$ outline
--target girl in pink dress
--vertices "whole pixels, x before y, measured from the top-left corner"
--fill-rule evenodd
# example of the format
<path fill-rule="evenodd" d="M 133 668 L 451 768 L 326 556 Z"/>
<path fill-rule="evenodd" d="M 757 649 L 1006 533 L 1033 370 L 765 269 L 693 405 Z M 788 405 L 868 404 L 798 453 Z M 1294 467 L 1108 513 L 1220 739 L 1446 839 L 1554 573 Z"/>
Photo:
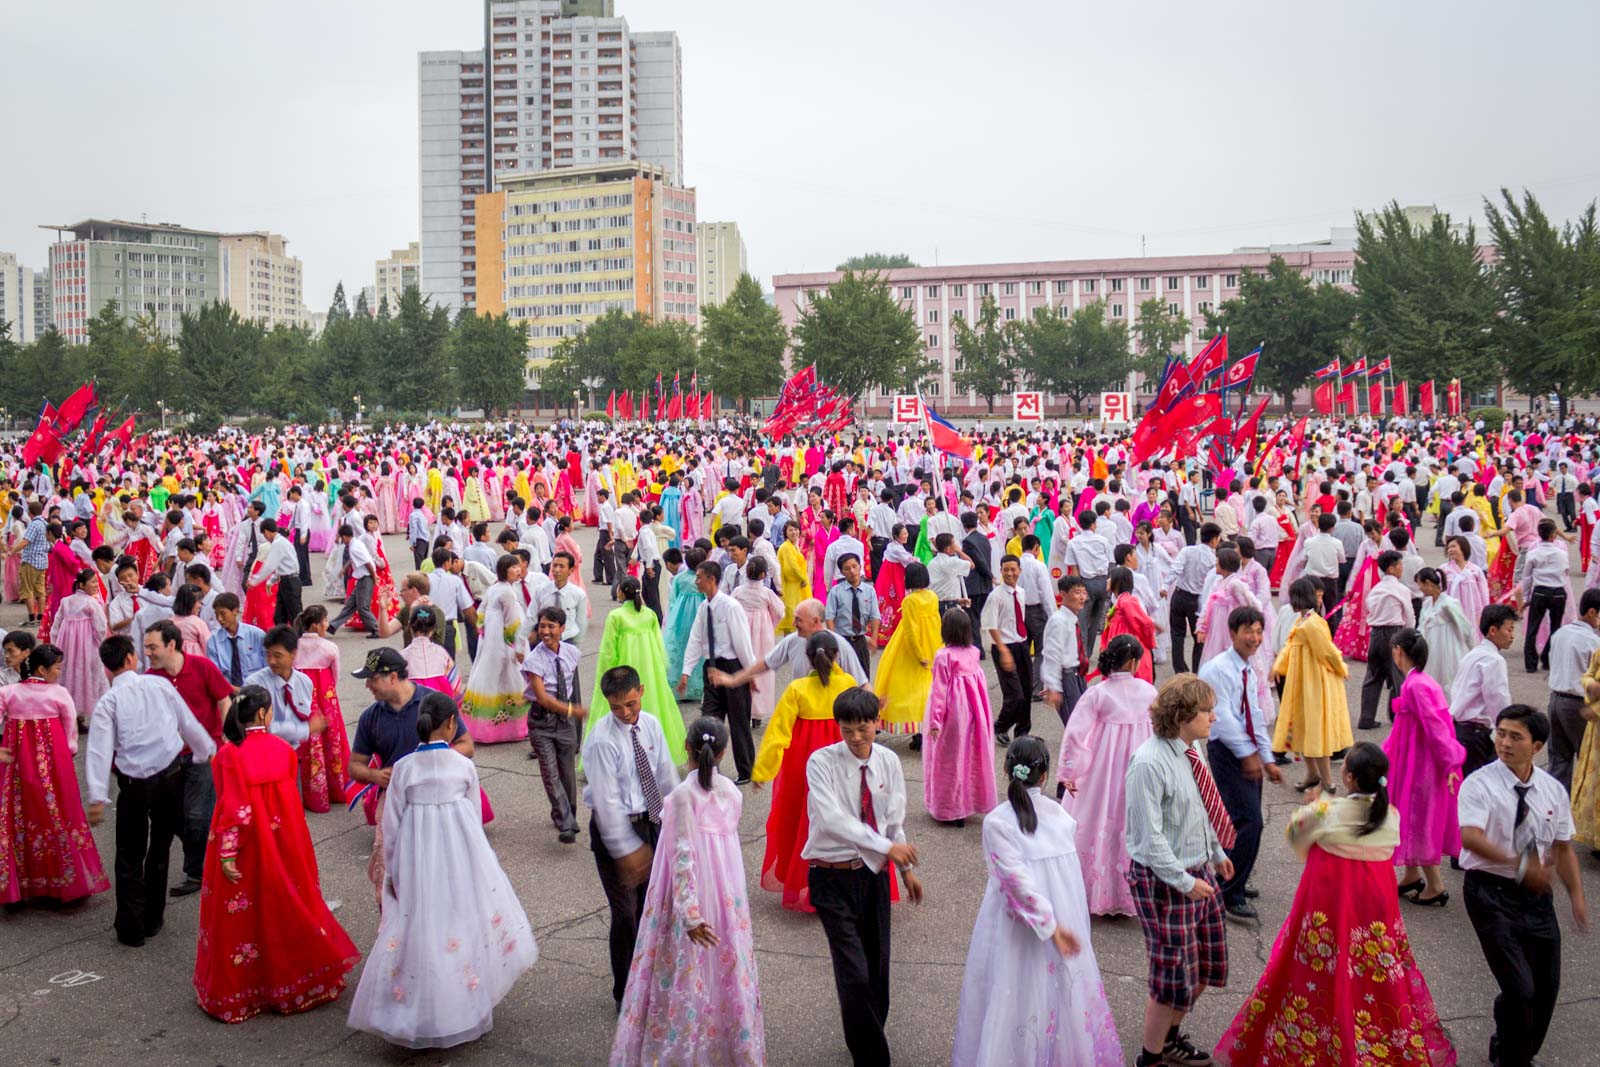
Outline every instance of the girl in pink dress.
<path fill-rule="evenodd" d="M 814 532 L 811 561 L 812 596 L 825 602 L 828 595 L 829 586 L 824 577 L 824 564 L 828 548 L 840 535 L 834 523 L 835 519 L 832 513 L 824 510 Z"/>
<path fill-rule="evenodd" d="M 299 748 L 301 794 L 306 810 L 326 813 L 334 805 L 344 804 L 356 787 L 347 776 L 350 751 L 346 727 L 337 692 L 340 676 L 340 657 L 337 645 L 327 638 L 328 614 L 324 605 L 313 605 L 302 612 L 296 623 L 300 634 L 293 668 L 308 676 L 312 686 L 312 714 L 321 713 L 327 725 L 321 733 L 313 734 Z"/>
<path fill-rule="evenodd" d="M 380 473 L 375 480 L 376 510 L 381 532 L 386 535 L 400 532 L 404 529 L 400 524 L 397 496 L 396 478 L 389 463 L 385 460 L 380 467 Z"/>
<path fill-rule="evenodd" d="M 766 560 L 752 555 L 746 562 L 746 580 L 734 591 L 733 597 L 744 611 L 749 624 L 752 653 L 756 660 L 763 660 L 776 642 L 775 628 L 785 615 L 784 601 L 765 584 L 768 577 Z M 754 720 L 766 721 L 771 719 L 777 700 L 777 686 L 775 672 L 768 671 L 756 677 L 751 696 L 751 715 Z"/>
<path fill-rule="evenodd" d="M 1131 634 L 1116 637 L 1099 656 L 1098 667 L 1103 680 L 1089 687 L 1079 701 L 1064 731 L 1058 769 L 1064 806 L 1077 822 L 1076 843 L 1083 867 L 1090 914 L 1134 915 L 1133 899 L 1124 875 L 1129 865 L 1125 839 L 1126 803 L 1124 781 L 1133 753 L 1152 733 L 1149 712 L 1158 694 L 1154 686 L 1134 674 L 1145 651 Z"/>
<path fill-rule="evenodd" d="M 557 522 L 557 533 L 553 551 L 569 553 L 573 559 L 568 580 L 580 588 L 584 588 L 582 577 L 582 565 L 584 557 L 572 533 L 573 518 L 569 515 L 563 515 Z"/>
<path fill-rule="evenodd" d="M 694 541 L 705 535 L 705 529 L 703 496 L 695 486 L 688 484 L 683 493 L 681 506 L 682 520 L 681 532 L 683 543 L 692 545 Z"/>
<path fill-rule="evenodd" d="M 203 597 L 199 587 L 186 582 L 178 588 L 172 603 L 172 620 L 179 630 L 182 639 L 181 650 L 183 655 L 207 656 L 207 645 L 210 635 L 209 627 L 199 615 Z"/>
<path fill-rule="evenodd" d="M 1405 679 L 1393 703 L 1394 727 L 1382 747 L 1390 763 L 1388 788 L 1400 821 L 1400 844 L 1394 855 L 1394 865 L 1401 867 L 1399 892 L 1420 904 L 1444 906 L 1450 898 L 1441 881 L 1439 867 L 1442 855 L 1458 855 L 1461 847 L 1456 798 L 1462 778 L 1465 750 L 1456 738 L 1448 700 L 1438 682 L 1425 673 L 1429 653 L 1427 642 L 1411 627 L 1398 631 L 1391 641 L 1394 664 Z"/>
<path fill-rule="evenodd" d="M 1447 563 L 1443 569 L 1446 580 L 1446 591 L 1458 601 L 1470 626 L 1476 629 L 1483 610 L 1490 602 L 1489 588 L 1485 574 L 1471 559 L 1471 544 L 1465 537 L 1457 535 L 1450 538 L 1446 544 Z"/>
<path fill-rule="evenodd" d="M 1271 606 L 1260 603 L 1239 573 L 1243 559 L 1236 548 L 1224 547 L 1217 550 L 1217 564 L 1219 576 L 1197 619 L 1196 633 L 1205 641 L 1199 658 L 1202 663 L 1232 646 L 1227 623 L 1228 617 L 1235 608 L 1247 606 L 1266 612 Z"/>
<path fill-rule="evenodd" d="M 74 762 L 79 737 L 75 706 L 68 691 L 57 683 L 61 672 L 62 651 L 51 644 L 35 646 L 23 668 L 24 681 L 0 688 L 0 850 L 0 904 L 12 906 L 33 898 L 69 902 L 110 888 L 84 813 Z"/>
<path fill-rule="evenodd" d="M 108 632 L 107 610 L 97 595 L 98 579 L 94 568 L 83 568 L 78 572 L 72 593 L 60 602 L 54 622 L 55 644 L 62 652 L 61 683 L 70 695 L 78 713 L 78 722 L 86 724 L 96 702 L 108 689 L 108 681 L 99 657 L 99 645 Z"/>
<path fill-rule="evenodd" d="M 923 748 L 924 793 L 928 814 L 938 821 L 964 827 L 966 817 L 981 815 L 993 809 L 997 802 L 993 761 L 993 713 L 984 674 L 981 648 L 974 645 L 970 615 L 959 606 L 946 610 L 940 624 L 943 646 L 934 655 L 929 708 L 923 726 L 927 736 Z"/>
<path fill-rule="evenodd" d="M 701 717 L 690 726 L 684 748 L 697 771 L 665 797 L 645 903 L 611 1053 L 612 1064 L 669 1063 L 709 1063 L 755 1067 L 766 1062 L 763 1019 L 747 889 L 738 831 L 742 800 L 741 792 L 715 769 L 728 744 L 727 728 L 718 720 Z"/>

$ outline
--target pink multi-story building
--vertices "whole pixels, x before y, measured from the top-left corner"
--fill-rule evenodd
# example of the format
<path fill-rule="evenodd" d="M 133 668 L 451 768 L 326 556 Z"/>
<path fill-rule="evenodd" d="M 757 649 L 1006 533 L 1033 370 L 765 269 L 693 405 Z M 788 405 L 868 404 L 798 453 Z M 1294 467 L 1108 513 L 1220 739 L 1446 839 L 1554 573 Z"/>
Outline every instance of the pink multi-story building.
<path fill-rule="evenodd" d="M 884 272 L 895 296 L 914 313 L 930 356 L 936 360 L 937 372 L 922 384 L 923 394 L 942 412 L 975 415 L 988 410 L 977 395 L 953 390 L 952 375 L 959 357 L 953 338 L 953 319 L 975 320 L 986 296 L 994 297 L 1004 321 L 1023 321 L 1041 307 L 1063 308 L 1068 312 L 1098 300 L 1106 302 L 1108 316 L 1135 325 L 1140 304 L 1155 297 L 1189 318 L 1192 331 L 1183 344 L 1185 356 L 1197 352 L 1206 312 L 1237 296 L 1242 272 L 1265 269 L 1276 255 L 1313 281 L 1353 288 L 1354 230 L 1336 230 L 1329 240 L 1307 244 L 1245 249 L 1223 254 L 903 268 Z M 828 288 L 842 277 L 842 271 L 774 275 L 775 302 L 787 327 L 793 329 L 811 294 Z M 887 414 L 895 389 L 883 389 L 867 399 L 865 415 L 880 417 Z M 1064 411 L 1065 397 L 1046 397 L 1048 413 Z M 1137 374 L 1129 386 L 1140 386 Z"/>

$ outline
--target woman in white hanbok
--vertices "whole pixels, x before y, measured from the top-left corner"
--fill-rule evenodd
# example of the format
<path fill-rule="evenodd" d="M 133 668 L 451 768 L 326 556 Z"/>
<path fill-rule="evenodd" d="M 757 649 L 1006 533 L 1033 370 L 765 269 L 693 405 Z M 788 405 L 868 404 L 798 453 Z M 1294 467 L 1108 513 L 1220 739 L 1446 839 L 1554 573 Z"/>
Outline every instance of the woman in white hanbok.
<path fill-rule="evenodd" d="M 1418 619 L 1418 629 L 1427 642 L 1429 653 L 1425 670 L 1448 694 L 1460 661 L 1477 642 L 1476 628 L 1468 618 L 1460 602 L 1451 594 L 1444 592 L 1445 576 L 1435 568 L 1423 568 L 1416 574 L 1416 582 L 1423 594 L 1421 610 Z"/>
<path fill-rule="evenodd" d="M 987 1065 L 1022 1067 L 1115 1067 L 1122 1063 L 1120 1044 L 1090 941 L 1090 923 L 1080 862 L 1075 846 L 1076 822 L 1062 807 L 1039 791 L 1049 772 L 1049 750 L 1041 739 L 1025 735 L 1012 742 L 1005 761 L 1009 798 L 985 817 L 982 834 L 989 878 L 968 948 L 951 1063 L 960 1067 Z"/>
<path fill-rule="evenodd" d="M 380 927 L 350 1006 L 349 1025 L 406 1048 L 446 1048 L 474 1040 L 493 1028 L 493 1009 L 539 954 L 527 916 L 483 832 L 477 772 L 471 760 L 449 747 L 458 727 L 453 707 L 441 698 L 424 700 L 417 730 L 428 742 L 394 764 L 383 811 L 385 877 Z"/>

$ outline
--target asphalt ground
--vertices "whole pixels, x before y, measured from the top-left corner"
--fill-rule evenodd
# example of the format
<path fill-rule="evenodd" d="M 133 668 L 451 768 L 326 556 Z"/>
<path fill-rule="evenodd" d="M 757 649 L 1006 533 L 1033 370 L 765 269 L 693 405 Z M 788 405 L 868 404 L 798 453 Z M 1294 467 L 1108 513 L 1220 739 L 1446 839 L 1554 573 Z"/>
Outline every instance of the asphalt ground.
<path fill-rule="evenodd" d="M 534 764 L 522 744 L 479 747 L 476 763 L 497 815 L 487 834 L 536 928 L 542 957 L 497 1008 L 495 1030 L 471 1045 L 437 1052 L 409 1052 L 345 1027 L 350 991 L 335 1002 L 293 1017 L 261 1016 L 235 1027 L 215 1021 L 198 1009 L 191 985 L 197 932 L 198 895 L 170 903 L 163 932 L 138 950 L 119 945 L 112 934 L 113 895 L 108 892 L 59 911 L 34 907 L 0 918 L 0 1064 L 326 1064 L 588 1065 L 606 1063 L 615 1024 L 606 943 L 608 917 L 585 831 L 575 846 L 558 844 Z M 967 945 L 986 880 L 978 819 L 959 829 L 936 825 L 924 812 L 920 756 L 898 737 L 887 741 L 903 758 L 909 796 L 908 835 L 919 848 L 926 901 L 894 908 L 890 1040 L 896 1063 L 910 1065 L 948 1064 Z M 776 1065 L 848 1064 L 825 939 L 815 918 L 787 913 L 757 883 L 771 789 L 746 793 L 742 836 L 761 982 L 769 1062 Z M 1443 871 L 1453 900 L 1441 910 L 1402 905 L 1413 948 L 1463 1064 L 1486 1064 L 1494 986 L 1460 900 L 1461 874 Z M 1286 769 L 1286 785 L 1266 787 L 1267 828 L 1253 882 L 1260 891 L 1260 924 L 1229 924 L 1231 973 L 1226 990 L 1205 992 L 1185 1027 L 1203 1048 L 1213 1045 L 1258 978 L 1292 900 L 1301 869 L 1281 834 L 1298 802 L 1287 783 L 1302 776 L 1299 766 Z M 342 902 L 336 915 L 363 951 L 373 942 L 379 921 L 365 872 L 373 833 L 360 814 L 308 814 L 326 898 Z M 1600 941 L 1573 928 L 1563 890 L 1556 890 L 1565 939 L 1562 991 L 1542 1062 L 1577 1066 L 1600 1062 L 1586 1028 L 1600 999 Z M 1136 921 L 1096 918 L 1092 940 L 1128 1060 L 1137 1050 L 1146 986 L 1145 952 Z M 337 637 L 347 671 L 339 690 L 349 732 L 370 700 L 360 682 L 347 676 L 373 645 L 358 634 Z M 1519 643 L 1508 655 L 1513 698 L 1543 707 L 1549 696 L 1544 677 L 1522 672 Z M 601 588 L 584 645 L 584 678 L 592 678 L 595 651 L 611 601 Z M 1038 703 L 1033 728 L 1056 752 L 1061 731 L 1054 713 Z M 1581 863 L 1587 894 L 1600 905 L 1600 862 L 1583 853 Z M 114 855 L 111 817 L 94 831 L 108 875 Z M 1363 667 L 1354 663 L 1347 692 L 1354 717 Z M 24 614 L 17 605 L 3 605 L 0 626 L 16 626 Z M 385 541 L 391 560 L 410 560 L 400 537 Z M 1429 562 L 1439 562 L 1429 527 L 1422 541 Z M 173 883 L 181 878 L 177 844 L 171 866 Z M 578 534 L 585 553 L 593 547 L 593 531 Z M 1381 742 L 1388 726 L 1357 736 Z M 698 706 L 687 702 L 680 709 L 692 721 Z"/>

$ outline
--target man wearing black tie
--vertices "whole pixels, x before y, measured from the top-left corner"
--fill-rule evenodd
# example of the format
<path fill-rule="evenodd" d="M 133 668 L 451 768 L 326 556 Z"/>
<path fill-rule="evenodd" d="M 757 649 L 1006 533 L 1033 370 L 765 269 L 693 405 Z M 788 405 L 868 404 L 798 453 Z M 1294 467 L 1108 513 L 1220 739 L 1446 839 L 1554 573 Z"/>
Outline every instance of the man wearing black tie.
<path fill-rule="evenodd" d="M 737 774 L 736 785 L 750 783 L 756 750 L 751 731 L 751 683 L 736 685 L 716 685 L 709 674 L 714 669 L 732 676 L 755 661 L 747 616 L 741 604 L 720 589 L 722 567 L 709 560 L 696 567 L 695 582 L 697 590 L 708 599 L 698 609 L 685 649 L 683 673 L 677 683 L 677 692 L 681 695 L 687 691 L 690 671 L 699 669 L 705 672 L 702 714 L 724 720 L 729 727 Z"/>
<path fill-rule="evenodd" d="M 859 557 L 847 555 L 838 560 L 842 578 L 829 591 L 825 608 L 826 625 L 849 643 L 863 667 L 870 667 L 869 650 L 876 641 L 881 616 L 875 590 L 864 584 Z"/>
<path fill-rule="evenodd" d="M 973 623 L 973 632 L 981 650 L 981 622 L 984 605 L 994 587 L 995 577 L 992 566 L 992 546 L 990 540 L 978 530 L 978 515 L 974 512 L 969 511 L 962 514 L 961 519 L 964 531 L 962 549 L 972 564 L 972 569 L 965 578 L 967 597 L 969 601 L 968 611 Z"/>

